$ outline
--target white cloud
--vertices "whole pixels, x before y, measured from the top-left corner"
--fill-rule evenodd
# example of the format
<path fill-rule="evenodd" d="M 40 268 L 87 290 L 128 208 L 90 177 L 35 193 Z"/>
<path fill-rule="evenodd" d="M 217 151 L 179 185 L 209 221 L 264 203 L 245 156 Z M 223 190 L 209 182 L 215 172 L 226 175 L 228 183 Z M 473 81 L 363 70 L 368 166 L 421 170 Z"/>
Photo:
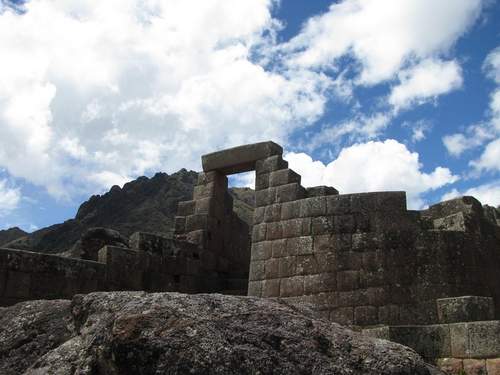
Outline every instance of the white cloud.
<path fill-rule="evenodd" d="M 359 64 L 359 84 L 374 84 L 390 79 L 406 64 L 413 61 L 420 61 L 446 52 L 477 18 L 482 8 L 482 0 L 436 0 L 346 0 L 331 5 L 328 12 L 309 20 L 300 34 L 291 40 L 287 47 L 287 51 L 294 51 L 295 55 L 290 60 L 291 65 L 305 67 L 335 67 L 342 56 L 351 55 Z"/>
<path fill-rule="evenodd" d="M 475 170 L 480 171 L 493 171 L 500 172 L 500 138 L 488 143 L 483 152 L 480 157 L 476 160 L 470 162 L 470 164 Z"/>
<path fill-rule="evenodd" d="M 461 196 L 472 196 L 479 200 L 483 204 L 487 204 L 495 207 L 500 205 L 500 180 L 497 180 L 490 183 L 485 184 L 470 188 L 463 192 L 459 192 L 456 188 L 447 193 L 443 195 L 442 200 L 446 200 L 455 198 Z"/>
<path fill-rule="evenodd" d="M 456 89 L 462 86 L 462 81 L 461 69 L 456 61 L 444 61 L 428 59 L 415 66 L 399 73 L 400 84 L 394 87 L 389 96 L 389 103 L 394 107 L 396 111 L 410 107 L 417 103 L 420 104 Z"/>
<path fill-rule="evenodd" d="M 336 145 L 340 144 L 344 137 L 352 141 L 362 141 L 375 138 L 381 134 L 387 127 L 391 120 L 391 115 L 386 113 L 376 113 L 370 116 L 366 116 L 362 114 L 358 114 L 349 120 L 344 121 L 337 125 L 331 125 L 325 126 L 300 145 L 301 147 L 309 151 L 312 151 L 324 145 Z"/>
<path fill-rule="evenodd" d="M 123 0 L 66 2 L 62 1 L 34 0 L 26 3 L 26 13 L 21 16 L 8 10 L 0 15 L 0 158 L 0 167 L 6 168 L 11 175 L 45 187 L 53 196 L 70 197 L 76 193 L 94 191 L 139 175 L 161 169 L 170 172 L 182 167 L 199 168 L 199 155 L 214 149 L 267 139 L 283 142 L 292 131 L 316 121 L 323 112 L 327 97 L 325 90 L 332 84 L 330 78 L 317 72 L 300 69 L 271 71 L 255 57 L 266 52 L 273 44 L 272 36 L 278 24 L 271 16 L 272 0 L 243 0 L 236 2 L 217 0 L 197 1 Z"/>
<path fill-rule="evenodd" d="M 19 189 L 15 188 L 9 187 L 6 180 L 0 180 L 0 217 L 4 216 L 16 209 L 21 199 L 21 194 Z"/>
<path fill-rule="evenodd" d="M 290 167 L 302 176 L 303 186 L 328 185 L 335 187 L 342 193 L 389 190 L 407 190 L 409 208 L 421 208 L 424 204 L 421 195 L 427 191 L 436 189 L 459 180 L 448 168 L 438 167 L 430 173 L 423 172 L 418 153 L 408 151 L 406 146 L 394 140 L 389 139 L 383 142 L 372 141 L 365 143 L 356 144 L 350 147 L 344 148 L 336 159 L 326 165 L 319 161 L 313 161 L 311 157 L 303 153 L 290 153 L 286 155 Z"/>

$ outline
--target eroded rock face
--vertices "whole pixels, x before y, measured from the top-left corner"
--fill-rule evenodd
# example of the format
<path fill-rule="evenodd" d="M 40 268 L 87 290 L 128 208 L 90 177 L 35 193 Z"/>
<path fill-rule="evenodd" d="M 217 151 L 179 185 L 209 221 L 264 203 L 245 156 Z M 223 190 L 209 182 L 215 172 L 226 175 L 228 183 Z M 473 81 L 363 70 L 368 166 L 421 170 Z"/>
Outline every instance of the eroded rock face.
<path fill-rule="evenodd" d="M 68 325 L 69 302 L 53 301 L 38 301 L 31 307 L 26 303 L 0 310 L 2 314 L 0 330 L 0 373 L 5 374 L 23 373 L 30 374 L 235 374 L 435 374 L 414 351 L 387 341 L 368 338 L 333 323 L 318 319 L 306 308 L 292 306 L 276 300 L 216 295 L 186 295 L 174 293 L 110 292 L 75 296 L 71 304 L 71 317 Z M 52 337 L 45 350 L 31 351 L 30 355 L 25 356 L 27 349 L 40 347 L 46 337 Z M 31 335 L 18 334 L 16 330 L 27 331 L 24 327 L 38 327 Z"/>
<path fill-rule="evenodd" d="M 20 303 L 8 308 L 0 308 L 0 374 L 8 375 L 21 374 L 38 359 L 47 353 L 56 348 L 71 338 L 74 334 L 72 327 L 71 303 L 67 300 L 54 300 L 50 301 L 32 301 Z"/>

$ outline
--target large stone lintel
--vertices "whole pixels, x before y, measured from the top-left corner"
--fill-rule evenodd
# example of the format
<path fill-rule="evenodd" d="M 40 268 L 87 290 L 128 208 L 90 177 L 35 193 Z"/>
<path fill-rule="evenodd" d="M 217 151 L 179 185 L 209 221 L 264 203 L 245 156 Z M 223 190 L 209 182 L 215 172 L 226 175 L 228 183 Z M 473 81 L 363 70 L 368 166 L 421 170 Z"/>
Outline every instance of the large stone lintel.
<path fill-rule="evenodd" d="M 254 170 L 256 161 L 275 155 L 282 155 L 283 151 L 282 147 L 275 143 L 268 140 L 267 142 L 263 142 L 240 146 L 208 154 L 202 156 L 202 164 L 204 172 L 216 170 L 224 174 L 230 174 L 244 172 Z"/>

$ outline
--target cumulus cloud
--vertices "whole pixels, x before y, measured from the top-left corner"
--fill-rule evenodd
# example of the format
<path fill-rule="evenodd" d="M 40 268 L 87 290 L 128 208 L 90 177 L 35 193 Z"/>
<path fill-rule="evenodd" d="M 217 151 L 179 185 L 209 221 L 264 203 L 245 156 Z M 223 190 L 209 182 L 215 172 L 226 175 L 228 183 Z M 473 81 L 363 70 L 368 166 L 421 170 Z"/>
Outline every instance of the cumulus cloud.
<path fill-rule="evenodd" d="M 8 10 L 0 14 L 0 163 L 12 176 L 24 178 L 47 189 L 53 195 L 63 197 L 123 183 L 127 179 L 156 170 L 174 171 L 182 167 L 199 168 L 199 154 L 218 148 L 267 139 L 282 141 L 295 129 L 312 123 L 322 114 L 326 101 L 325 91 L 331 83 L 329 78 L 316 72 L 299 69 L 272 71 L 259 61 L 259 54 L 273 43 L 272 34 L 279 25 L 271 18 L 272 0 L 246 0 L 235 2 L 212 0 L 200 2 L 194 1 L 122 0 L 73 2 L 39 0 L 28 2 L 23 16 Z"/>
<path fill-rule="evenodd" d="M 500 180 L 497 180 L 490 183 L 479 185 L 480 186 L 473 187 L 461 192 L 456 189 L 454 189 L 447 193 L 443 195 L 442 200 L 446 200 L 455 198 L 461 196 L 472 196 L 479 200 L 483 204 L 487 204 L 493 206 L 500 206 Z"/>
<path fill-rule="evenodd" d="M 446 52 L 477 18 L 482 8 L 482 0 L 466 0 L 458 2 L 454 0 L 442 0 L 437 2 L 432 0 L 350 0 L 332 4 L 328 12 L 309 20 L 300 34 L 291 40 L 286 49 L 295 52 L 289 63 L 294 66 L 309 67 L 337 67 L 341 58 L 346 55 L 352 56 L 358 64 L 358 83 L 370 85 L 393 78 L 404 65 L 416 61 L 421 61 Z"/>
<path fill-rule="evenodd" d="M 326 165 L 320 161 L 314 161 L 309 155 L 302 153 L 290 153 L 285 156 L 291 168 L 302 175 L 302 182 L 304 186 L 326 185 L 334 186 L 342 193 L 351 193 L 369 191 L 394 190 L 407 190 L 409 207 L 414 209 L 423 207 L 425 203 L 421 195 L 428 191 L 437 189 L 458 180 L 457 176 L 453 175 L 449 168 L 437 167 L 430 173 L 423 172 L 418 153 L 409 151 L 405 145 L 391 139 L 381 142 L 377 141 L 355 144 L 342 150 L 337 158 Z"/>
<path fill-rule="evenodd" d="M 278 44 L 276 34 L 281 26 L 271 15 L 275 0 L 206 1 L 184 0 L 90 0 L 75 2 L 43 0 L 32 0 L 16 11 L 9 8 L 0 13 L 0 165 L 11 175 L 44 187 L 53 196 L 65 198 L 100 190 L 138 176 L 160 170 L 171 172 L 183 167 L 199 169 L 199 155 L 216 149 L 269 139 L 286 144 L 290 135 L 320 119 L 332 94 L 346 101 L 352 100 L 355 85 L 372 85 L 400 77 L 401 83 L 395 103 L 402 107 L 435 97 L 457 86 L 457 76 L 445 87 L 418 88 L 412 77 L 426 61 L 459 74 L 458 64 L 439 60 L 475 20 L 481 10 L 481 0 L 454 1 L 408 0 L 348 0 L 332 4 L 326 13 L 309 20 L 298 35 L 285 44 Z M 348 137 L 350 141 L 371 139 L 383 133 L 391 119 L 391 115 L 377 112 L 358 114 L 336 126 L 328 126 L 303 149 L 311 150 L 339 137 Z M 337 63 L 346 56 L 354 59 L 356 68 L 338 69 Z"/>
<path fill-rule="evenodd" d="M 4 216 L 16 209 L 21 199 L 21 194 L 19 189 L 10 187 L 9 186 L 6 180 L 0 180 L 0 217 Z"/>
<path fill-rule="evenodd" d="M 405 109 L 417 103 L 423 103 L 440 95 L 444 94 L 461 87 L 463 81 L 460 67 L 456 61 L 443 61 L 428 59 L 409 69 L 402 71 L 399 75 L 400 84 L 394 87 L 389 96 L 389 103 L 397 110 Z"/>

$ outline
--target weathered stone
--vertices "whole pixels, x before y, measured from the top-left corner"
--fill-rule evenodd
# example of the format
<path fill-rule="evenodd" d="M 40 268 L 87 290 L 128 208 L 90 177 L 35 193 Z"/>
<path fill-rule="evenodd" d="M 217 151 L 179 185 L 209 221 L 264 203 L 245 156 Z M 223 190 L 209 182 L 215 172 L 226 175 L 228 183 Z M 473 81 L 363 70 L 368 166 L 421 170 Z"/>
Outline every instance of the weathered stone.
<path fill-rule="evenodd" d="M 438 368 L 439 368 L 447 374 L 454 375 L 454 374 L 458 374 L 463 373 L 463 362 L 461 359 L 455 358 L 441 358 L 437 360 L 437 364 Z"/>
<path fill-rule="evenodd" d="M 282 278 L 289 277 L 295 275 L 296 275 L 296 270 L 297 258 L 294 256 L 288 256 L 290 257 L 285 257 L 279 258 L 279 277 Z"/>
<path fill-rule="evenodd" d="M 289 238 L 287 241 L 287 247 L 290 254 L 305 255 L 313 253 L 313 242 L 311 236 L 304 236 L 300 237 Z"/>
<path fill-rule="evenodd" d="M 265 278 L 266 280 L 279 278 L 280 273 L 279 272 L 279 259 L 271 258 L 272 259 L 267 259 L 265 262 Z"/>
<path fill-rule="evenodd" d="M 177 214 L 179 216 L 186 216 L 194 214 L 195 207 L 196 201 L 192 200 L 190 201 L 186 201 L 180 202 L 178 203 Z"/>
<path fill-rule="evenodd" d="M 254 243 L 266 240 L 267 223 L 262 223 L 253 226 L 252 241 Z"/>
<path fill-rule="evenodd" d="M 272 242 L 270 241 L 262 241 L 264 242 L 260 242 L 252 244 L 251 255 L 251 259 L 254 260 L 266 260 L 272 257 Z"/>
<path fill-rule="evenodd" d="M 303 236 L 310 235 L 311 231 L 311 218 L 298 218 L 294 219 L 286 220 L 282 221 L 283 229 L 283 238 L 298 237 Z"/>
<path fill-rule="evenodd" d="M 329 216 L 321 216 L 312 218 L 311 231 L 313 235 L 320 235 L 332 233 L 334 228 L 333 221 L 333 217 Z"/>
<path fill-rule="evenodd" d="M 281 155 L 275 155 L 265 158 L 266 159 L 261 159 L 256 162 L 255 169 L 257 174 L 262 174 L 269 173 L 274 171 L 288 168 L 288 162 L 282 159 Z"/>
<path fill-rule="evenodd" d="M 266 222 L 275 222 L 280 221 L 281 217 L 281 204 L 273 204 L 265 207 L 264 220 Z"/>
<path fill-rule="evenodd" d="M 311 217 L 318 216 L 326 214 L 327 205 L 325 197 L 314 197 L 310 198 L 306 198 L 301 201 L 300 212 L 300 217 Z"/>
<path fill-rule="evenodd" d="M 323 273 L 319 274 L 316 274 L 305 276 L 304 281 L 304 290 L 305 294 L 315 294 L 323 292 L 328 292 L 336 289 L 336 275 L 332 273 Z"/>
<path fill-rule="evenodd" d="M 282 257 L 288 255 L 286 245 L 286 239 L 279 239 L 281 240 L 277 240 L 271 241 L 272 253 L 272 257 L 277 258 Z"/>
<path fill-rule="evenodd" d="M 289 183 L 291 184 L 283 185 L 276 187 L 276 202 L 280 203 L 292 201 L 296 200 L 301 199 L 305 196 L 305 190 L 300 184 L 296 183 Z"/>
<path fill-rule="evenodd" d="M 202 156 L 202 165 L 204 171 L 209 171 L 216 170 L 221 173 L 228 174 L 244 172 L 256 169 L 256 161 L 275 155 L 282 155 L 283 151 L 281 147 L 275 143 L 271 142 L 261 142 L 258 143 L 240 146 L 208 154 Z"/>
<path fill-rule="evenodd" d="M 464 359 L 463 362 L 463 368 L 466 374 L 469 375 L 487 375 L 486 368 L 486 361 L 481 359 Z"/>
<path fill-rule="evenodd" d="M 280 279 L 271 279 L 269 280 L 264 280 L 262 286 L 262 297 L 279 297 L 280 295 Z"/>
<path fill-rule="evenodd" d="M 307 197 L 328 196 L 326 195 L 337 195 L 340 193 L 335 188 L 328 186 L 316 186 L 314 187 L 309 187 L 306 189 L 307 195 Z"/>
<path fill-rule="evenodd" d="M 267 206 L 272 204 L 276 202 L 276 188 L 267 188 L 269 189 L 258 190 L 255 192 L 256 206 L 257 207 Z"/>
<path fill-rule="evenodd" d="M 500 358 L 497 358 L 493 359 L 488 359 L 486 360 L 486 364 L 487 374 L 490 375 L 500 375 Z"/>
<path fill-rule="evenodd" d="M 350 291 L 355 290 L 359 288 L 359 271 L 341 271 L 337 273 L 337 287 L 339 291 Z"/>
<path fill-rule="evenodd" d="M 281 204 L 281 220 L 285 220 L 299 218 L 300 214 L 300 210 L 301 202 L 299 201 L 292 201 L 288 202 L 285 202 Z"/>
<path fill-rule="evenodd" d="M 337 308 L 331 311 L 330 316 L 330 320 L 339 324 L 349 326 L 353 325 L 354 317 L 354 309 L 351 307 L 340 307 L 342 308 Z"/>
<path fill-rule="evenodd" d="M 440 323 L 451 323 L 490 320 L 494 320 L 494 310 L 493 299 L 488 297 L 470 296 L 466 296 L 462 297 L 455 297 L 451 298 L 437 299 L 437 304 L 438 318 Z"/>
<path fill-rule="evenodd" d="M 8 364 L 14 364 L 15 368 L 7 367 L 6 375 L 13 373 L 39 374 L 44 373 L 70 374 L 98 366 L 100 373 L 185 373 L 267 373 L 271 363 L 274 374 L 312 373 L 317 374 L 355 373 L 366 374 L 371 373 L 393 375 L 400 374 L 431 375 L 430 369 L 416 353 L 400 345 L 363 336 L 321 319 L 305 307 L 292 306 L 286 301 L 218 295 L 147 294 L 142 292 L 98 293 L 75 297 L 72 303 L 72 315 L 66 302 L 63 314 L 49 314 L 45 308 L 43 317 L 53 336 L 34 331 L 34 336 L 21 336 L 10 347 L 22 342 L 14 353 L 1 338 L 6 337 L 5 328 L 10 329 L 11 317 L 0 328 L 0 350 L 7 355 Z M 23 321 L 23 330 L 29 330 L 40 315 L 24 315 L 30 322 Z M 80 328 L 68 334 L 62 323 L 69 314 L 68 325 Z M 52 306 L 57 302 L 46 302 Z M 29 358 L 23 351 L 28 350 Z"/>
<path fill-rule="evenodd" d="M 354 324 L 357 325 L 364 326 L 373 325 L 378 323 L 378 309 L 373 306 L 357 306 L 354 310 Z"/>
<path fill-rule="evenodd" d="M 297 174 L 297 173 L 290 169 L 282 169 L 270 173 L 269 178 L 269 186 L 274 187 L 291 183 L 296 183 L 300 184 L 301 180 L 301 176 Z"/>
<path fill-rule="evenodd" d="M 263 280 L 265 277 L 265 262 L 264 260 L 260 261 L 254 260 L 256 261 L 251 261 L 250 265 L 249 278 L 250 281 L 254 281 Z"/>
<path fill-rule="evenodd" d="M 304 294 L 304 276 L 294 276 L 296 277 L 283 278 L 281 279 L 280 288 L 280 297 L 300 296 Z"/>

